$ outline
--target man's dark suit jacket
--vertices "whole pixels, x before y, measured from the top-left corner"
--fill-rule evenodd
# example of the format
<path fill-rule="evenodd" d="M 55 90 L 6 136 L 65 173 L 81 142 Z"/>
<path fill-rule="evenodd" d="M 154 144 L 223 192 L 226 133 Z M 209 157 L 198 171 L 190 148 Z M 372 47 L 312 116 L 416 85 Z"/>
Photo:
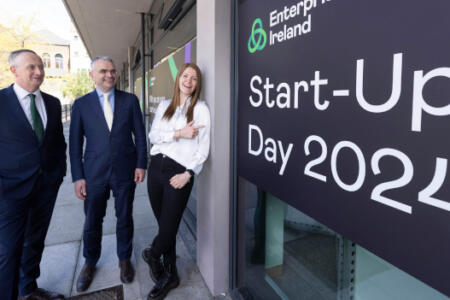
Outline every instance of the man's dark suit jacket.
<path fill-rule="evenodd" d="M 69 142 L 72 178 L 74 182 L 80 179 L 86 179 L 87 184 L 106 184 L 113 173 L 116 179 L 123 182 L 128 181 L 133 181 L 136 168 L 147 169 L 146 136 L 142 116 L 137 97 L 132 94 L 115 89 L 115 99 L 113 121 L 111 132 L 109 131 L 96 90 L 76 100 L 72 110 Z M 86 147 L 83 155 L 84 136 L 86 140 Z"/>
<path fill-rule="evenodd" d="M 32 190 L 39 173 L 44 172 L 48 176 L 49 182 L 60 182 L 65 175 L 66 171 L 66 147 L 61 120 L 61 106 L 58 99 L 50 95 L 41 92 L 45 105 L 47 116 L 47 124 L 43 140 L 40 145 L 31 125 L 28 121 L 11 84 L 11 86 L 0 91 L 0 201 L 18 199 L 22 199 L 30 194 Z"/>

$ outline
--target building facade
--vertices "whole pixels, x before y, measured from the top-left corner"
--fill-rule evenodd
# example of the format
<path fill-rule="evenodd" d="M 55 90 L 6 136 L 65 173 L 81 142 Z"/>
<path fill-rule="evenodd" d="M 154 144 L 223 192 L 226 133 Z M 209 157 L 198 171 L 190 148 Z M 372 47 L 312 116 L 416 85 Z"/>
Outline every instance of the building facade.
<path fill-rule="evenodd" d="M 24 43 L 24 47 L 34 50 L 43 60 L 46 76 L 41 88 L 44 91 L 60 99 L 63 104 L 69 103 L 69 100 L 65 98 L 62 92 L 65 81 L 65 76 L 69 75 L 71 70 L 70 67 L 71 60 L 70 51 L 70 41 L 63 39 L 52 32 L 48 30 L 41 30 L 34 33 L 33 36 Z"/>
<path fill-rule="evenodd" d="M 173 82 L 178 69 L 184 62 L 196 62 L 203 72 L 204 88 L 202 95 L 210 108 L 212 120 L 210 156 L 196 183 L 185 214 L 182 234 L 196 239 L 196 247 L 192 251 L 204 279 L 213 295 L 229 291 L 234 298 L 255 299 L 449 299 L 449 221 L 448 189 L 444 185 L 449 145 L 443 136 L 448 121 L 449 69 L 445 54 L 450 46 L 445 37 L 448 20 L 444 13 L 450 8 L 446 1 L 437 1 L 430 9 L 430 19 L 420 23 L 422 1 L 392 2 L 309 0 L 296 1 L 140 0 L 121 2 L 64 0 L 65 4 L 91 56 L 108 55 L 114 59 L 119 72 L 118 86 L 139 96 L 148 131 L 158 102 L 171 97 Z"/>

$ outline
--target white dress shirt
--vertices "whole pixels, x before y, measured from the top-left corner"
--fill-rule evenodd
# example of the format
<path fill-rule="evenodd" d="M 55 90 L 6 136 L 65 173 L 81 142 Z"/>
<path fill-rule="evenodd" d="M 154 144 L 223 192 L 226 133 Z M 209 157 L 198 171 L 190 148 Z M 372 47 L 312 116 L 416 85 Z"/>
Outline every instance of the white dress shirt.
<path fill-rule="evenodd" d="M 194 126 L 204 125 L 204 128 L 200 128 L 197 136 L 192 139 L 188 139 L 184 138 L 174 139 L 175 131 L 184 128 L 187 123 L 186 113 L 190 102 L 190 97 L 183 107 L 178 107 L 170 120 L 162 119 L 165 112 L 171 101 L 170 99 L 161 101 L 156 111 L 149 136 L 150 141 L 153 145 L 150 152 L 152 156 L 160 153 L 169 157 L 188 169 L 192 170 L 197 174 L 199 174 L 205 161 L 208 157 L 210 145 L 210 115 L 209 110 L 204 101 L 198 100 L 194 108 L 193 116 Z"/>
<path fill-rule="evenodd" d="M 38 112 L 41 117 L 45 131 L 47 123 L 47 117 L 44 100 L 39 89 L 31 93 L 20 87 L 16 82 L 13 86 L 14 91 L 25 114 L 27 118 L 31 125 L 33 124 L 31 115 L 30 106 L 31 98 L 30 100 L 29 94 L 35 94 L 35 104 Z"/>
<path fill-rule="evenodd" d="M 115 89 L 113 88 L 107 92 L 109 94 L 108 99 L 111 105 L 112 111 L 114 114 L 115 100 Z M 102 108 L 102 111 L 104 111 L 104 94 L 106 93 L 97 88 L 95 88 L 96 91 L 99 98 L 99 102 Z"/>

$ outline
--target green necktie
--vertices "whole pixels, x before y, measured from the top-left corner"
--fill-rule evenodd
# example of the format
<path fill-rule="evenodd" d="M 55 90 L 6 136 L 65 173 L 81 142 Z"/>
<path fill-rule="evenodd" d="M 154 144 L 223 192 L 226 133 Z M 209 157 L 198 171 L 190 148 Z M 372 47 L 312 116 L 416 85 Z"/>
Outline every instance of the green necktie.
<path fill-rule="evenodd" d="M 32 126 L 39 142 L 40 143 L 41 143 L 44 135 L 44 129 L 42 120 L 40 115 L 38 111 L 37 110 L 35 102 L 35 95 L 33 94 L 29 94 L 30 100 L 30 109 L 32 121 Z"/>

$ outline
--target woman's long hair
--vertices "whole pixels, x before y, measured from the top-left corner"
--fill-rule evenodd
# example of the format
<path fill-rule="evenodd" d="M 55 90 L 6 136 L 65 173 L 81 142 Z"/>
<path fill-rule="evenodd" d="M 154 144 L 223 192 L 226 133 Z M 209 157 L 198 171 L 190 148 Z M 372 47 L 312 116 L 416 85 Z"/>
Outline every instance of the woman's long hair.
<path fill-rule="evenodd" d="M 187 68 L 191 68 L 195 70 L 197 77 L 197 82 L 196 87 L 191 96 L 191 101 L 186 113 L 187 123 L 191 122 L 193 119 L 193 114 L 194 108 L 198 100 L 201 90 L 202 85 L 202 81 L 201 72 L 198 66 L 194 63 L 185 63 L 181 68 L 178 73 L 175 82 L 174 91 L 171 103 L 166 110 L 163 116 L 163 120 L 164 119 L 170 120 L 174 114 L 177 108 L 180 104 L 180 91 L 179 84 L 180 78 L 183 73 Z"/>

